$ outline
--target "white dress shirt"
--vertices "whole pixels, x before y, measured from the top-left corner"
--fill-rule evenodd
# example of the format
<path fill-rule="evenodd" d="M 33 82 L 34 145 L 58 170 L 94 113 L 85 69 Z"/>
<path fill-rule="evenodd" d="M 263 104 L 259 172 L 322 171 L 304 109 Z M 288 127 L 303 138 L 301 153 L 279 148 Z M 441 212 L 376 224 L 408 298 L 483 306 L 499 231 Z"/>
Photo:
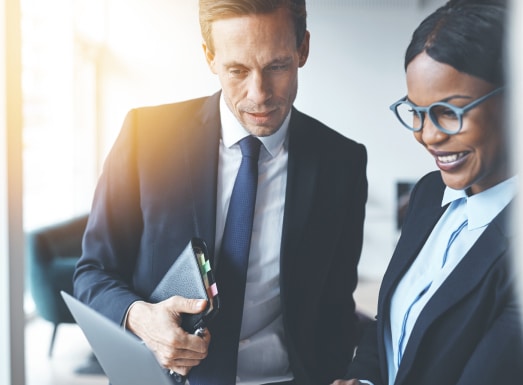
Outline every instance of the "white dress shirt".
<path fill-rule="evenodd" d="M 279 130 L 270 136 L 259 138 L 262 143 L 258 165 L 259 171 L 257 193 L 248 267 L 246 289 L 239 348 L 237 384 L 245 385 L 285 381 L 293 379 L 284 342 L 279 280 L 280 274 L 280 251 L 287 176 L 288 150 L 287 135 L 290 116 L 290 112 Z M 216 224 L 216 254 L 220 249 L 227 212 L 233 187 L 242 157 L 238 141 L 249 135 L 226 105 L 222 95 L 220 101 L 221 128 L 222 127 L 219 155 Z"/>

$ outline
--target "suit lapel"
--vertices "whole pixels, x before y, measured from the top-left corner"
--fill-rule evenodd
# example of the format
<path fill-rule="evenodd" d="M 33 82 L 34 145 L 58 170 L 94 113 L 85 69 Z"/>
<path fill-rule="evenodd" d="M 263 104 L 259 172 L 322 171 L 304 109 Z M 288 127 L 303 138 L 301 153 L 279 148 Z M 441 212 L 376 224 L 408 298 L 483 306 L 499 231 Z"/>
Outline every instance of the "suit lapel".
<path fill-rule="evenodd" d="M 430 234 L 433 228 L 447 207 L 433 206 L 415 209 L 416 215 L 413 215 L 411 220 L 406 224 L 402 231 L 402 235 L 399 240 L 390 262 L 386 273 L 384 276 L 381 290 L 385 295 L 380 300 L 382 304 L 390 302 L 393 291 L 401 278 L 417 256 Z"/>
<path fill-rule="evenodd" d="M 303 118 L 301 113 L 293 108 L 289 129 L 289 148 L 287 184 L 286 192 L 283 227 L 282 242 L 282 261 L 285 255 L 296 255 L 292 251 L 294 245 L 299 242 L 304 226 L 307 222 L 316 191 L 316 183 L 319 170 L 318 152 L 314 150 L 314 144 L 309 140 L 310 136 L 307 132 L 308 126 L 302 122 Z"/>
<path fill-rule="evenodd" d="M 380 290 L 379 301 L 378 305 L 379 313 L 382 315 L 381 326 L 378 330 L 378 341 L 385 341 L 385 329 L 389 323 L 390 305 L 392 296 L 396 287 L 403 276 L 417 256 L 434 227 L 446 208 L 438 205 L 428 206 L 429 207 L 413 208 L 417 214 L 412 216 L 410 220 L 403 225 L 402 234 L 391 259 L 389 266 L 383 278 Z M 380 360 L 381 372 L 385 373 L 389 372 L 386 360 L 386 352 L 383 344 L 379 344 L 380 356 L 384 359 Z"/>
<path fill-rule="evenodd" d="M 438 220 L 446 209 L 440 205 L 443 192 L 445 187 L 439 173 L 433 172 L 418 182 L 412 193 L 406 220 L 403 225 L 401 236 L 397 244 L 381 283 L 378 301 L 378 341 L 385 341 L 385 331 L 389 324 L 390 306 L 392 296 L 398 283 L 417 256 Z M 384 382 L 388 382 L 387 378 L 388 368 L 384 343 L 378 345 L 380 360 L 380 367 Z M 421 188 L 421 192 L 417 192 Z"/>
<path fill-rule="evenodd" d="M 386 304 L 390 304 L 390 299 L 399 281 L 416 257 L 426 241 L 437 222 L 448 206 L 441 207 L 441 201 L 445 187 L 439 172 L 433 172 L 425 177 L 417 183 L 412 193 L 407 214 L 406 220 L 403 225 L 402 232 L 382 281 L 378 305 L 379 314 L 389 314 L 389 310 Z"/>
<path fill-rule="evenodd" d="M 194 120 L 189 123 L 189 127 L 186 131 L 185 144 L 183 151 L 185 151 L 185 158 L 189 172 L 188 180 L 192 201 L 193 220 L 195 224 L 195 233 L 206 241 L 211 258 L 214 254 L 215 240 L 217 174 L 220 135 L 219 92 L 207 99 L 203 104 L 200 111 L 194 111 Z"/>

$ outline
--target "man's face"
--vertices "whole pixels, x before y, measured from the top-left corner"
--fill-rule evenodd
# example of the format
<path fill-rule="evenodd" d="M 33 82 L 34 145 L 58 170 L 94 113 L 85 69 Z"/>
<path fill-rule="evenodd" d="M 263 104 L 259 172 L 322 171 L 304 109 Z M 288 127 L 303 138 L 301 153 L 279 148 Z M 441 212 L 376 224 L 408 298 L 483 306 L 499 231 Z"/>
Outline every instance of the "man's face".
<path fill-rule="evenodd" d="M 290 110 L 297 94 L 298 80 L 298 68 L 304 65 L 308 57 L 309 37 L 308 31 L 300 47 L 296 47 L 296 39 L 293 22 L 287 10 L 279 9 L 271 14 L 250 15 L 226 18 L 212 23 L 212 38 L 215 49 L 213 53 L 204 43 L 204 49 L 207 61 L 212 72 L 218 75 L 222 88 L 223 95 L 227 105 L 245 129 L 255 136 L 268 136 L 277 131 Z"/>

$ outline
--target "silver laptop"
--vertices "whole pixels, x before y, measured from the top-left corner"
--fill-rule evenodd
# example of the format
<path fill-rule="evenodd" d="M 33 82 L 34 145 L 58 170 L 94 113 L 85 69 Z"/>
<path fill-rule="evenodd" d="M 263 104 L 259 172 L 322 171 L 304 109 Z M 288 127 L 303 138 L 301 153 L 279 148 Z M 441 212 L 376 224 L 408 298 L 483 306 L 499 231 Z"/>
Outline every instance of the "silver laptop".
<path fill-rule="evenodd" d="M 159 363 L 152 352 L 134 335 L 126 331 L 115 323 L 70 295 L 62 291 L 61 294 L 73 316 L 85 335 L 93 350 L 99 362 L 110 381 L 112 385 L 174 385 L 166 371 Z"/>

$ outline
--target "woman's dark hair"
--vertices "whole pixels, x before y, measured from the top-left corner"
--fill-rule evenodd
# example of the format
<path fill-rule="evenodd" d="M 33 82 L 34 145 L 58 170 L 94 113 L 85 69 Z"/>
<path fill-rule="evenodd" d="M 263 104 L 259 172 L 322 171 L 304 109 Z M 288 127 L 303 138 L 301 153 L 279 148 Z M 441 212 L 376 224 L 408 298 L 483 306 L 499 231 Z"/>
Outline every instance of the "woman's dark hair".
<path fill-rule="evenodd" d="M 459 71 L 482 79 L 496 85 L 504 85 L 504 38 L 506 6 L 506 0 L 452 0 L 426 18 L 418 27 L 413 34 L 412 39 L 407 49 L 405 57 L 405 70 L 408 65 L 418 54 L 425 52 L 433 59 L 439 62 L 447 64 Z"/>

